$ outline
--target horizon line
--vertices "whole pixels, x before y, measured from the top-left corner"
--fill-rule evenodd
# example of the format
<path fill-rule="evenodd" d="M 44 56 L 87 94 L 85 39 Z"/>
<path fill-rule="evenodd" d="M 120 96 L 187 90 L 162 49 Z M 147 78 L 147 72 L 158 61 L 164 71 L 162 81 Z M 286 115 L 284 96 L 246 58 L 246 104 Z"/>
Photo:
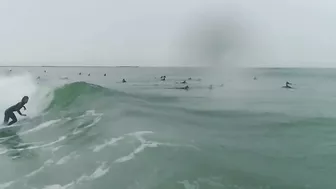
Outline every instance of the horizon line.
<path fill-rule="evenodd" d="M 151 68 L 149 67 L 156 68 L 201 68 L 212 67 L 210 66 L 205 66 L 195 65 L 191 66 L 187 65 L 180 66 L 174 65 L 176 66 L 120 66 L 96 65 L 62 65 L 58 66 L 44 65 L 25 65 L 27 66 L 19 65 L 10 66 L 8 65 L 0 65 L 0 67 L 42 67 L 40 68 L 45 67 L 100 67 L 104 68 L 105 67 L 124 68 Z M 258 69 L 304 69 L 335 69 L 336 67 L 315 67 L 311 66 L 305 67 L 283 66 L 284 67 L 278 66 L 247 66 L 245 67 L 235 67 L 239 69 L 239 68 Z"/>

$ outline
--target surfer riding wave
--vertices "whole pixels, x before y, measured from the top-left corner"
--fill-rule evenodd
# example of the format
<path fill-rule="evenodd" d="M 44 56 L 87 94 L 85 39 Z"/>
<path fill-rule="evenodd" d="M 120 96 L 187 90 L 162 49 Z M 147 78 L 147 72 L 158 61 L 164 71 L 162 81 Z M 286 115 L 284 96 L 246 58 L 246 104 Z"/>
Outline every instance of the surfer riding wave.
<path fill-rule="evenodd" d="M 25 111 L 26 109 L 26 107 L 24 105 L 28 102 L 29 98 L 28 96 L 24 96 L 21 101 L 14 105 L 10 107 L 5 111 L 4 122 L 3 124 L 8 126 L 13 124 L 17 122 L 17 119 L 14 113 L 16 111 L 22 116 L 26 116 L 26 114 L 22 114 L 20 111 L 23 107 Z M 11 122 L 9 122 L 9 118 L 11 118 Z"/>

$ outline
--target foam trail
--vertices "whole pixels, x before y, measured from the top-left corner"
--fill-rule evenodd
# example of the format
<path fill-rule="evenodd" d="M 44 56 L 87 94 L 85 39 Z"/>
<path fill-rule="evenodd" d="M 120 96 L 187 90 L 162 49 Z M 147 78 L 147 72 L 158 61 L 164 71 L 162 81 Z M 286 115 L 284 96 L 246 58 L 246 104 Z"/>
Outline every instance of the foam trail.
<path fill-rule="evenodd" d="M 26 134 L 36 131 L 46 128 L 55 124 L 61 121 L 61 119 L 56 119 L 58 120 L 50 120 L 42 123 L 36 127 L 25 132 L 22 132 L 22 134 Z"/>
<path fill-rule="evenodd" d="M 15 181 L 11 181 L 6 183 L 0 184 L 0 189 L 4 189 L 10 187 L 14 182 Z"/>
<path fill-rule="evenodd" d="M 79 178 L 77 179 L 76 183 L 79 184 L 85 181 L 91 181 L 98 178 L 103 176 L 109 172 L 109 168 L 106 164 L 108 163 L 106 162 L 102 162 L 100 166 L 96 168 L 96 169 L 92 174 L 88 176 L 89 175 L 83 175 Z"/>
<path fill-rule="evenodd" d="M 92 121 L 93 122 L 80 129 L 77 129 L 77 128 L 71 133 L 74 135 L 78 134 L 84 131 L 82 130 L 85 129 L 86 129 L 96 125 L 101 119 L 101 117 L 97 117 Z"/>
<path fill-rule="evenodd" d="M 42 166 L 39 168 L 33 171 L 25 176 L 23 177 L 27 177 L 26 178 L 34 176 L 39 173 L 43 170 L 46 168 L 44 167 L 50 166 L 53 162 L 53 160 L 48 160 L 44 162 L 43 166 Z"/>
<path fill-rule="evenodd" d="M 50 185 L 44 187 L 43 189 L 70 189 L 75 187 L 75 184 L 79 184 L 78 185 L 85 183 L 83 182 L 91 181 L 95 179 L 99 178 L 103 176 L 109 172 L 109 167 L 107 166 L 107 162 L 102 162 L 100 166 L 98 166 L 94 172 L 90 175 L 87 175 L 85 174 L 81 176 L 77 179 L 76 180 L 69 183 L 63 186 L 58 184 Z"/>
<path fill-rule="evenodd" d="M 114 161 L 116 163 L 122 163 L 130 160 L 134 158 L 136 154 L 137 154 L 143 151 L 147 148 L 155 148 L 159 146 L 179 147 L 184 147 L 193 148 L 196 150 L 201 150 L 195 146 L 189 145 L 179 145 L 167 143 L 163 143 L 152 141 L 148 141 L 143 138 L 143 135 L 148 134 L 152 134 L 155 132 L 149 131 L 140 131 L 132 133 L 125 134 L 129 136 L 134 136 L 136 139 L 140 141 L 141 145 L 137 147 L 134 151 L 132 151 L 129 155 L 121 157 Z"/>
<path fill-rule="evenodd" d="M 74 188 L 72 187 L 73 183 L 70 183 L 64 186 L 58 185 L 59 184 L 45 186 L 43 189 L 63 189 Z"/>
<path fill-rule="evenodd" d="M 132 152 L 128 155 L 120 158 L 114 161 L 117 163 L 122 163 L 130 160 L 134 158 L 136 154 L 137 154 L 143 151 L 145 148 L 150 147 L 158 147 L 161 143 L 154 142 L 150 141 L 146 141 L 142 136 L 142 135 L 147 134 L 151 134 L 154 132 L 150 131 L 138 131 L 140 132 L 130 133 L 127 135 L 134 136 L 141 142 L 141 145 L 138 147 Z"/>
<path fill-rule="evenodd" d="M 75 152 L 73 152 L 68 155 L 61 158 L 56 164 L 57 165 L 61 165 L 66 163 L 72 159 L 72 158 L 75 159 L 79 157 L 79 155 Z"/>
<path fill-rule="evenodd" d="M 194 184 L 191 183 L 190 184 L 188 180 L 184 180 L 184 181 L 177 182 L 180 184 L 183 184 L 185 189 L 199 189 L 200 188 L 198 183 L 196 182 L 192 183 Z"/>
<path fill-rule="evenodd" d="M 60 142 L 65 140 L 67 138 L 66 136 L 62 136 L 60 137 L 55 141 L 48 143 L 38 146 L 32 146 L 27 148 L 25 148 L 30 150 L 34 149 L 43 148 L 49 147 Z M 17 149 L 15 150 L 20 151 L 25 150 L 25 149 Z"/>
<path fill-rule="evenodd" d="M 107 141 L 104 142 L 106 143 L 99 145 L 95 146 L 93 150 L 93 152 L 98 152 L 105 148 L 105 147 L 109 146 L 114 145 L 119 141 L 125 138 L 123 137 L 119 137 L 117 138 L 112 138 L 111 140 Z"/>
<path fill-rule="evenodd" d="M 156 142 L 151 142 L 147 141 L 146 143 L 142 143 L 141 145 L 128 155 L 120 158 L 114 161 L 117 163 L 122 163 L 130 160 L 134 158 L 136 154 L 137 154 L 143 151 L 145 148 L 150 147 L 152 148 L 157 147 L 161 144 Z"/>

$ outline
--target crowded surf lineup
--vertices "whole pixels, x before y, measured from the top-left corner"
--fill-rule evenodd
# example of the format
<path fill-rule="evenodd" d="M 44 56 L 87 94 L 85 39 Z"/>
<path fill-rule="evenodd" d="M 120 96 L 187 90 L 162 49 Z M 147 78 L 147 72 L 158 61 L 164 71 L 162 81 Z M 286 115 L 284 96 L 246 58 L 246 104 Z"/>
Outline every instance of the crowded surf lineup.
<path fill-rule="evenodd" d="M 187 80 L 177 81 L 176 80 L 176 84 L 185 84 L 185 86 L 181 87 L 172 88 L 175 89 L 189 90 L 190 88 L 187 82 L 188 79 L 189 81 L 193 80 L 190 76 Z M 292 86 L 293 84 L 287 81 L 286 82 L 284 86 L 282 86 L 282 88 L 289 89 L 295 89 Z M 162 81 L 166 81 L 167 76 L 163 75 L 164 76 L 160 76 L 160 80 Z M 64 76 L 63 76 L 59 78 L 67 81 L 68 77 Z M 124 77 L 121 81 L 121 83 L 128 83 Z M 211 90 L 214 86 L 212 84 L 207 87 Z M 7 71 L 10 73 L 14 70 L 10 69 Z M 39 80 L 42 78 L 39 76 L 35 79 Z M 253 80 L 257 80 L 257 77 L 255 76 L 254 75 Z M 91 75 L 91 73 L 87 73 L 87 76 L 90 77 Z M 219 87 L 223 87 L 224 85 L 225 84 L 220 84 Z M 83 73 L 81 72 L 79 72 L 78 75 L 83 75 Z M 107 75 L 108 74 L 104 73 L 103 76 L 106 77 Z M 196 79 L 196 81 L 201 81 L 201 79 Z M 47 73 L 47 70 L 44 70 L 44 73 Z"/>

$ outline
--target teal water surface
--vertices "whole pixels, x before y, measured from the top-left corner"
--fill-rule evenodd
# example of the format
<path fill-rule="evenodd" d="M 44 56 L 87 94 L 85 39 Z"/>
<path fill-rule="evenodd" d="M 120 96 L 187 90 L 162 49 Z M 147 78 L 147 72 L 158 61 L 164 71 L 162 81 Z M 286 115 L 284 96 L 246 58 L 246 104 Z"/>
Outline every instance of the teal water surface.
<path fill-rule="evenodd" d="M 4 111 L 8 106 L 20 100 L 22 95 L 30 95 L 30 100 L 27 106 L 28 119 L 19 121 L 26 124 L 16 136 L 1 135 L 0 158 L 0 188 L 65 189 L 77 188 L 84 189 L 98 188 L 143 189 L 292 189 L 316 188 L 331 189 L 336 187 L 336 118 L 335 114 L 336 90 L 336 70 L 330 69 L 253 69 L 235 70 L 227 74 L 209 69 L 201 68 L 98 68 L 91 67 L 59 68 L 17 67 L 10 72 L 3 67 L 0 85 L 3 98 L 0 102 L 0 110 Z M 294 89 L 289 90 L 281 88 L 286 81 L 293 82 Z M 188 90 L 176 89 L 187 85 L 191 88 Z M 167 75 L 166 81 L 159 80 L 162 75 Z M 124 77 L 128 83 L 120 82 Z M 188 84 L 180 84 L 184 79 Z"/>

